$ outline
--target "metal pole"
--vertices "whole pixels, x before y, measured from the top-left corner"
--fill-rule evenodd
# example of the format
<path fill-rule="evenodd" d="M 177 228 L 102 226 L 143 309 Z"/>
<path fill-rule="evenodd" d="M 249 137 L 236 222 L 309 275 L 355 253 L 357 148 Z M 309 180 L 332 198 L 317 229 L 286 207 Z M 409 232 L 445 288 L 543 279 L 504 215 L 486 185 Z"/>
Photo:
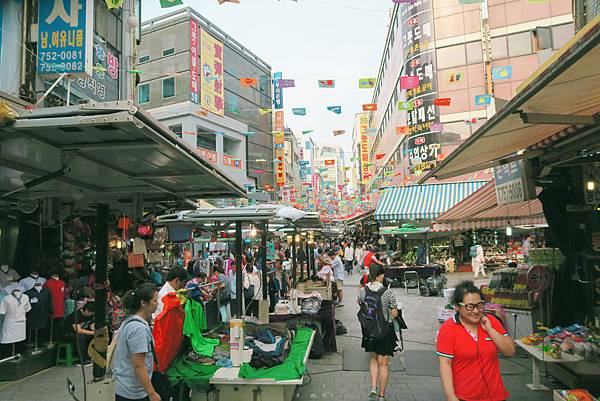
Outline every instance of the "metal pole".
<path fill-rule="evenodd" d="M 305 247 L 306 261 L 306 265 L 307 279 L 309 279 L 311 275 L 310 263 L 309 250 L 308 237 L 307 240 L 305 242 Z"/>
<path fill-rule="evenodd" d="M 109 214 L 109 205 L 102 203 L 97 205 L 96 222 L 96 265 L 95 312 L 95 318 L 94 341 L 95 344 L 106 342 L 104 346 L 95 345 L 94 348 L 103 358 L 106 358 L 107 352 L 108 338 L 103 338 L 109 334 L 106 330 L 108 326 L 108 317 L 106 313 L 108 306 L 108 293 L 106 285 L 108 281 L 108 236 Z M 94 361 L 93 370 L 94 381 L 100 381 L 104 379 L 106 375 L 106 369 L 99 366 Z"/>
<path fill-rule="evenodd" d="M 235 236 L 235 252 L 236 274 L 236 313 L 237 311 L 236 317 L 241 318 L 244 314 L 242 310 L 243 306 L 243 294 L 242 263 L 242 221 L 236 221 Z"/>
<path fill-rule="evenodd" d="M 262 231 L 260 253 L 260 257 L 262 260 L 263 269 L 262 267 L 262 288 L 263 300 L 266 300 L 268 295 L 267 288 L 268 283 L 267 272 L 267 254 L 266 250 L 267 244 L 268 226 L 268 222 L 264 222 L 262 226 Z"/>
<path fill-rule="evenodd" d="M 316 270 L 316 265 L 314 255 L 314 248 L 315 250 L 314 241 L 310 246 L 309 261 L 313 275 L 316 275 L 317 271 Z"/>
<path fill-rule="evenodd" d="M 296 285 L 297 277 L 297 256 L 296 245 L 295 240 L 296 232 L 294 229 L 292 240 L 292 245 L 291 243 L 292 249 L 292 273 L 293 287 L 297 286 Z"/>

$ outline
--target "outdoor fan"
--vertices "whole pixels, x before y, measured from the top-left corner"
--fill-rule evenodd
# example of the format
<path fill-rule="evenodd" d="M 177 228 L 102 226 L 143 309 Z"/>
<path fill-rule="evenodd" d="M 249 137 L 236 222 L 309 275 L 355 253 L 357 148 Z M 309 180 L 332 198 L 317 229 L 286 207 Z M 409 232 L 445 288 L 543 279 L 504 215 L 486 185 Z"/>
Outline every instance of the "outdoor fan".
<path fill-rule="evenodd" d="M 531 302 L 537 302 L 542 294 L 549 289 L 552 283 L 552 271 L 546 266 L 540 265 L 536 265 L 529 268 L 527 274 L 527 286 L 530 290 L 529 296 Z M 543 303 L 540 301 L 540 315 L 544 317 L 544 310 Z M 550 297 L 546 295 L 545 300 L 548 305 L 549 303 Z"/>

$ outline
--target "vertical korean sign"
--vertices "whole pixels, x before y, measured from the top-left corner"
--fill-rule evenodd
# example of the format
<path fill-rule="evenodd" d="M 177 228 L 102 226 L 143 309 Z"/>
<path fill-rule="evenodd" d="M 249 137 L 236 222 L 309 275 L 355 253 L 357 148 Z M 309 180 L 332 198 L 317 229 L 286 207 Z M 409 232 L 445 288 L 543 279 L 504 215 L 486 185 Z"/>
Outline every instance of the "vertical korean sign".
<path fill-rule="evenodd" d="M 38 55 L 37 68 L 38 73 L 44 75 L 58 75 L 64 73 L 79 75 L 92 75 L 93 48 L 93 18 L 94 0 L 39 0 L 38 7 L 38 46 L 37 51 Z"/>
<path fill-rule="evenodd" d="M 360 135 L 360 163 L 362 184 L 366 185 L 369 183 L 371 174 L 370 171 L 369 139 L 369 137 L 366 133 L 368 126 L 368 118 L 366 113 L 360 113 L 358 117 L 358 123 Z"/>
<path fill-rule="evenodd" d="M 273 85 L 274 95 L 273 93 L 274 108 L 280 110 L 278 109 L 283 109 L 283 91 L 281 87 L 282 72 L 277 72 L 273 74 Z"/>
<path fill-rule="evenodd" d="M 285 164 L 284 160 L 285 156 L 285 145 L 284 122 L 284 114 L 283 110 L 278 110 L 273 113 L 274 119 L 273 128 L 275 133 L 274 136 L 274 148 L 275 158 L 278 162 L 275 164 L 276 178 L 276 184 L 279 188 L 285 186 Z"/>
<path fill-rule="evenodd" d="M 224 86 L 223 81 L 224 69 L 224 48 L 223 43 L 215 39 L 203 29 L 200 29 L 200 61 L 201 65 L 200 86 L 200 103 L 201 107 L 214 113 L 223 116 L 224 114 Z"/>
<path fill-rule="evenodd" d="M 199 86 L 199 79 L 198 56 L 199 33 L 199 29 L 197 21 L 191 17 L 190 22 L 190 101 L 196 104 L 200 103 L 199 95 L 200 91 Z"/>
<path fill-rule="evenodd" d="M 319 174 L 316 172 L 315 171 L 312 175 L 312 188 L 315 201 L 316 204 L 316 199 L 318 198 L 319 190 Z"/>
<path fill-rule="evenodd" d="M 405 62 L 404 69 L 406 76 L 419 76 L 419 85 L 406 91 L 406 101 L 412 105 L 412 109 L 407 111 L 407 124 L 409 130 L 407 146 L 409 158 L 409 171 L 412 175 L 417 171 L 429 170 L 435 167 L 440 149 L 441 130 L 433 128 L 439 127 L 439 115 L 434 104 L 434 100 L 437 96 L 437 82 L 434 73 L 436 69 L 435 52 L 433 34 L 433 23 L 432 0 L 423 0 L 419 2 L 401 5 L 401 17 L 402 51 Z"/>

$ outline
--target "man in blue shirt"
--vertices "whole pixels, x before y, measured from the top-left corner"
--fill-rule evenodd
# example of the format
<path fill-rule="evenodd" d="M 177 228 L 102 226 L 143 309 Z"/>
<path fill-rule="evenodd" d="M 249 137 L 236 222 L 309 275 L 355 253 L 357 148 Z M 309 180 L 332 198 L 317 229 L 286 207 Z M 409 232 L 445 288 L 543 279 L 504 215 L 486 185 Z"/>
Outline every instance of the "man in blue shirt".
<path fill-rule="evenodd" d="M 329 251 L 329 255 L 332 259 L 331 267 L 333 271 L 334 275 L 334 279 L 337 287 L 338 293 L 338 300 L 337 307 L 343 307 L 343 284 L 345 277 L 345 272 L 344 265 L 337 251 L 333 249 Z"/>

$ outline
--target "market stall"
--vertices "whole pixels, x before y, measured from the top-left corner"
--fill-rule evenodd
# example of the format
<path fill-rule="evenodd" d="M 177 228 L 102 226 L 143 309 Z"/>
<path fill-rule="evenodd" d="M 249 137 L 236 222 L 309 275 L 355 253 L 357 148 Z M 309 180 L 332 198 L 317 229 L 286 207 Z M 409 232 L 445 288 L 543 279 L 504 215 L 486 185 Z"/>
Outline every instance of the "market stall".
<path fill-rule="evenodd" d="M 550 314 L 542 313 L 542 322 L 547 326 L 514 332 L 525 344 L 538 346 L 545 357 L 558 360 L 546 366 L 549 373 L 568 387 L 598 391 L 600 372 L 598 358 L 593 355 L 598 349 L 598 307 L 600 303 L 600 271 L 597 267 L 600 259 L 600 216 L 597 211 L 600 200 L 600 136 L 597 116 L 600 111 L 600 87 L 595 83 L 600 55 L 600 16 L 597 16 L 517 88 L 517 95 L 441 163 L 421 179 L 422 183 L 431 178 L 446 179 L 494 167 L 500 198 L 508 204 L 538 199 L 549 228 L 548 232 L 560 253 L 558 268 L 552 269 L 547 262 L 536 260 L 534 254 L 522 271 L 517 269 L 515 281 L 506 298 L 515 303 L 515 291 L 529 289 L 527 296 L 520 294 L 516 302 L 520 305 L 530 303 L 530 295 L 538 299 L 539 309 L 544 306 Z M 570 354 L 579 354 L 579 361 L 566 362 Z M 556 256 L 554 248 L 542 251 Z M 532 339 L 529 335 L 534 329 L 537 334 Z M 502 182 L 498 181 L 498 172 L 502 175 Z M 547 306 L 543 298 L 550 299 Z M 528 349 L 532 355 L 538 352 Z M 542 294 L 539 289 L 546 287 Z"/>

